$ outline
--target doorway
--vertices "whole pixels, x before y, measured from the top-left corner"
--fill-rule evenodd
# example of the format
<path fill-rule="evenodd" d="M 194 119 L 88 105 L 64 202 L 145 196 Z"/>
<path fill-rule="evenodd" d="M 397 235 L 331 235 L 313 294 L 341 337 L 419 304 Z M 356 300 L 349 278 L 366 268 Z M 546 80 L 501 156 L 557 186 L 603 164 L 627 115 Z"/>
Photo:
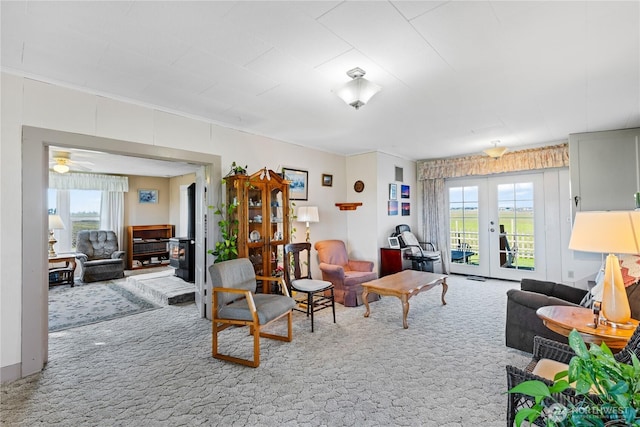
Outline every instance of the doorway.
<path fill-rule="evenodd" d="M 524 277 L 542 279 L 546 277 L 546 258 L 544 241 L 545 219 L 544 181 L 542 172 L 528 174 L 458 179 L 447 181 L 446 187 L 449 211 L 449 234 L 451 249 L 451 262 L 450 271 L 454 273 L 511 280 L 520 280 Z"/>
<path fill-rule="evenodd" d="M 206 315 L 206 309 L 201 305 L 206 299 L 207 292 L 205 282 L 206 242 L 216 241 L 213 232 L 205 227 L 204 215 L 207 206 L 216 205 L 220 191 L 205 191 L 205 186 L 209 183 L 221 182 L 221 162 L 219 156 L 208 154 L 59 131 L 24 126 L 22 141 L 22 223 L 26 225 L 22 231 L 22 280 L 21 377 L 39 372 L 47 361 L 48 345 L 47 305 L 48 299 L 48 263 L 46 251 L 42 249 L 47 247 L 47 228 L 48 147 L 52 145 L 73 148 L 101 151 L 120 155 L 165 160 L 183 161 L 201 166 L 196 176 L 201 185 L 197 195 L 199 202 L 196 214 L 202 216 L 196 224 L 196 251 L 198 255 L 196 270 L 196 300 L 200 299 L 201 315 Z M 26 197 L 26 195 L 38 195 L 38 197 Z"/>

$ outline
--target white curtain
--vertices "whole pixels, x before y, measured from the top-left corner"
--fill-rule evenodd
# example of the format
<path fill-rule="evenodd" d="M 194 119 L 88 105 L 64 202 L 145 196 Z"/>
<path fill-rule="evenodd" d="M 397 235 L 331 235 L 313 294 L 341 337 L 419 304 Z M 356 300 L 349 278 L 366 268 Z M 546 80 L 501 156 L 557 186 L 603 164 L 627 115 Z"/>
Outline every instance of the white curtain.
<path fill-rule="evenodd" d="M 423 204 L 424 208 L 422 212 L 423 216 L 422 220 L 424 225 L 423 230 L 424 230 L 423 241 L 432 242 L 441 253 L 443 273 L 448 274 L 450 265 L 450 242 L 447 236 L 447 231 L 448 227 L 446 222 L 448 217 L 447 208 L 445 201 L 445 181 L 442 177 L 437 179 L 429 179 L 423 181 Z"/>
<path fill-rule="evenodd" d="M 112 230 L 117 234 L 119 248 L 121 251 L 123 247 L 124 221 L 124 192 L 129 192 L 128 183 L 128 177 L 109 175 L 78 173 L 70 173 L 62 174 L 51 172 L 49 174 L 49 188 L 60 190 L 69 190 L 73 189 L 82 190 L 95 190 L 102 191 L 100 219 L 100 228 L 106 230 Z M 68 211 L 66 214 L 66 220 L 62 217 L 66 226 L 71 227 L 71 222 Z M 60 206 L 69 206 L 68 199 L 68 191 L 58 191 L 58 193 L 67 193 L 67 203 L 57 205 Z"/>
<path fill-rule="evenodd" d="M 58 190 L 56 193 L 56 213 L 60 216 L 65 227 L 65 230 L 54 230 L 54 235 L 57 241 L 55 246 L 56 252 L 60 253 L 71 252 L 72 244 L 72 224 L 70 216 L 70 195 L 68 190 Z"/>
<path fill-rule="evenodd" d="M 112 230 L 117 234 L 119 250 L 123 250 L 124 220 L 124 193 L 120 191 L 103 191 L 101 199 L 100 225 L 100 229 L 105 230 Z"/>

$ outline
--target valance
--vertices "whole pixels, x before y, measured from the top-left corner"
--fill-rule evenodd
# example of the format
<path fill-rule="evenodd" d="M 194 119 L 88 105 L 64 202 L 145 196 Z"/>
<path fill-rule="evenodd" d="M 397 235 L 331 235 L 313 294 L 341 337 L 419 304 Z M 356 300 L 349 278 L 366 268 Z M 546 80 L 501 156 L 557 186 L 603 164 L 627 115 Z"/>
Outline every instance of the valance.
<path fill-rule="evenodd" d="M 558 145 L 508 152 L 498 159 L 494 159 L 483 155 L 478 155 L 456 158 L 420 161 L 417 164 L 417 170 L 418 180 L 459 177 L 477 175 L 487 175 L 508 172 L 513 172 L 569 166 L 568 143 Z"/>
<path fill-rule="evenodd" d="M 60 174 L 53 172 L 49 172 L 49 188 L 56 189 L 67 189 L 94 190 L 118 192 L 128 192 L 128 177 L 124 176 L 105 175 L 95 174 L 73 173 Z"/>

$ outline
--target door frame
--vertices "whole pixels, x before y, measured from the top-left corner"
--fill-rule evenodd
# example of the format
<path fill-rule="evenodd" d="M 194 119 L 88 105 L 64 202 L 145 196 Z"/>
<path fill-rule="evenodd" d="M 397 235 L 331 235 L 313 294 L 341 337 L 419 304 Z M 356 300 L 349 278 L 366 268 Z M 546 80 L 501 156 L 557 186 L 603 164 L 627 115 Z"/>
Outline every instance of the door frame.
<path fill-rule="evenodd" d="M 88 149 L 122 155 L 172 161 L 183 161 L 203 166 L 209 171 L 209 184 L 221 181 L 221 156 L 107 138 L 28 126 L 22 126 L 22 244 L 21 260 L 22 282 L 21 315 L 21 378 L 41 371 L 48 359 L 48 263 L 46 250 L 47 244 L 47 216 L 48 152 L 51 145 L 73 148 Z M 215 205 L 218 192 L 212 189 L 206 193 L 208 206 Z M 206 234 L 207 245 L 211 245 L 215 238 L 209 223 Z M 196 253 L 196 263 L 204 264 L 206 260 L 206 253 Z M 200 213 L 204 208 L 204 199 L 200 199 Z M 203 292 L 206 284 L 202 282 Z M 207 313 L 199 312 L 202 317 Z"/>

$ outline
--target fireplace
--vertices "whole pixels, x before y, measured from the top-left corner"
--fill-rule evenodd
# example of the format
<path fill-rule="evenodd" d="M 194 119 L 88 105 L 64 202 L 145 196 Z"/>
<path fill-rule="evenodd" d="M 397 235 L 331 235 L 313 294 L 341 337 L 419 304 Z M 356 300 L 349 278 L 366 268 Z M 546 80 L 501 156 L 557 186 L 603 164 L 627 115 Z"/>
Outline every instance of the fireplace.
<path fill-rule="evenodd" d="M 169 252 L 170 266 L 175 269 L 175 275 L 188 282 L 195 282 L 194 271 L 195 267 L 194 263 L 195 253 L 195 241 L 192 239 L 182 237 L 180 238 L 173 238 L 169 239 Z"/>
<path fill-rule="evenodd" d="M 196 185 L 193 183 L 187 187 L 187 237 L 177 237 L 169 239 L 169 254 L 170 266 L 175 269 L 175 275 L 188 282 L 195 282 L 195 211 Z"/>

